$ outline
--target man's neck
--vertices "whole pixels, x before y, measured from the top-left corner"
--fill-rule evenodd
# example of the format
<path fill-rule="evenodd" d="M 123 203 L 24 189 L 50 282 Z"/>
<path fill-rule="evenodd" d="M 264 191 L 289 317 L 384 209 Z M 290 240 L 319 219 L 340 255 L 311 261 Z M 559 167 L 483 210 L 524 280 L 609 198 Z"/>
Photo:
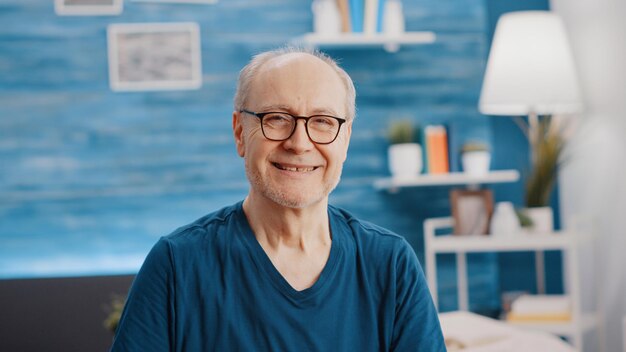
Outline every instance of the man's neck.
<path fill-rule="evenodd" d="M 256 195 L 251 192 L 243 203 L 243 209 L 250 225 L 257 239 L 266 250 L 275 250 L 281 247 L 288 247 L 292 249 L 298 249 L 304 252 L 308 252 L 321 246 L 330 245 L 331 239 L 327 206 L 327 198 L 321 201 L 304 208 L 290 208 L 282 206 L 262 196 Z"/>
<path fill-rule="evenodd" d="M 331 239 L 327 207 L 327 198 L 308 207 L 295 209 L 281 206 L 267 198 L 251 192 L 243 203 L 243 209 L 256 238 L 276 269 L 294 289 L 300 291 L 310 287 L 317 281 L 330 255 Z"/>

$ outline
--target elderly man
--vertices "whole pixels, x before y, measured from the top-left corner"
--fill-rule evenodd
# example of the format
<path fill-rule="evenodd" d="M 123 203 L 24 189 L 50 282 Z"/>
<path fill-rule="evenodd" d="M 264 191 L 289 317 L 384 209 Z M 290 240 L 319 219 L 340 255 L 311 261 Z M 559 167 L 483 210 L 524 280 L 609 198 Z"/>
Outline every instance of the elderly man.
<path fill-rule="evenodd" d="M 237 151 L 244 161 L 251 189 L 244 201 L 212 213 L 160 239 L 148 256 L 133 284 L 114 342 L 112 351 L 445 351 L 437 314 L 416 256 L 405 240 L 392 232 L 355 218 L 345 211 L 328 205 L 328 196 L 338 183 L 347 153 L 355 111 L 355 91 L 351 79 L 332 59 L 320 53 L 291 49 L 282 49 L 257 55 L 240 73 L 232 124 Z"/>

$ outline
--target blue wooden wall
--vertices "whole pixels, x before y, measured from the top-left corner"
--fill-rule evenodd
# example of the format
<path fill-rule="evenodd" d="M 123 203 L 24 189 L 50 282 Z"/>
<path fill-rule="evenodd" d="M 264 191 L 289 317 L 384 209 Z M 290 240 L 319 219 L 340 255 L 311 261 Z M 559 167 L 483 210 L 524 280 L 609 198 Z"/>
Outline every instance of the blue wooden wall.
<path fill-rule="evenodd" d="M 0 193 L 0 278 L 133 273 L 157 238 L 213 210 L 242 199 L 248 191 L 242 161 L 236 155 L 231 133 L 232 98 L 238 73 L 253 54 L 284 44 L 313 29 L 309 0 L 223 0 L 214 5 L 151 4 L 127 1 L 121 16 L 58 17 L 54 13 L 52 0 L 4 0 L 0 5 Z M 356 82 L 358 114 L 342 181 L 331 198 L 332 203 L 405 236 L 423 260 L 422 222 L 424 218 L 449 215 L 448 187 L 408 189 L 393 195 L 373 190 L 374 179 L 387 176 L 386 129 L 390 120 L 402 118 L 421 124 L 446 123 L 450 130 L 452 169 L 458 169 L 458 149 L 465 139 L 479 139 L 492 143 L 491 122 L 476 109 L 487 52 L 487 14 L 484 0 L 421 0 L 404 2 L 407 30 L 432 30 L 438 35 L 436 44 L 404 47 L 394 55 L 379 49 L 335 49 L 326 51 L 338 60 Z M 111 23 L 196 21 L 201 27 L 203 87 L 194 91 L 115 93 L 108 89 L 106 26 Z M 473 257 L 470 267 L 473 306 L 497 306 L 497 270 L 490 255 Z M 441 286 L 443 310 L 455 308 L 452 267 L 443 265 Z"/>

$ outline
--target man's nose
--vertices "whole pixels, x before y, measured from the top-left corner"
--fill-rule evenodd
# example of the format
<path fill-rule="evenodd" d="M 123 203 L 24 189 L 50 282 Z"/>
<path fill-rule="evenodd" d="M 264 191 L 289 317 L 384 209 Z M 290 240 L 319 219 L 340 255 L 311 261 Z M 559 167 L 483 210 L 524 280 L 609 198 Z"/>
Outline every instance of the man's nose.
<path fill-rule="evenodd" d="M 285 148 L 295 151 L 296 153 L 300 153 L 310 149 L 314 147 L 314 143 L 310 139 L 307 133 L 306 128 L 306 120 L 298 120 L 294 131 L 290 138 L 286 139 L 284 143 Z"/>

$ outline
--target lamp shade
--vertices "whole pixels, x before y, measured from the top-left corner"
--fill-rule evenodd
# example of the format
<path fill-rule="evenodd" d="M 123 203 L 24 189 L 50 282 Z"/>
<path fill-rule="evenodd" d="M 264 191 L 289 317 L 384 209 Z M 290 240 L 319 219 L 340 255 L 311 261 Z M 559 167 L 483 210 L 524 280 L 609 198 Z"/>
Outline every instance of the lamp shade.
<path fill-rule="evenodd" d="M 480 97 L 479 106 L 481 113 L 492 115 L 515 115 L 573 113 L 581 110 L 582 106 L 580 98 L 579 87 L 574 62 L 562 20 L 556 14 L 546 11 L 524 11 L 504 14 L 499 19 L 489 57 Z"/>

